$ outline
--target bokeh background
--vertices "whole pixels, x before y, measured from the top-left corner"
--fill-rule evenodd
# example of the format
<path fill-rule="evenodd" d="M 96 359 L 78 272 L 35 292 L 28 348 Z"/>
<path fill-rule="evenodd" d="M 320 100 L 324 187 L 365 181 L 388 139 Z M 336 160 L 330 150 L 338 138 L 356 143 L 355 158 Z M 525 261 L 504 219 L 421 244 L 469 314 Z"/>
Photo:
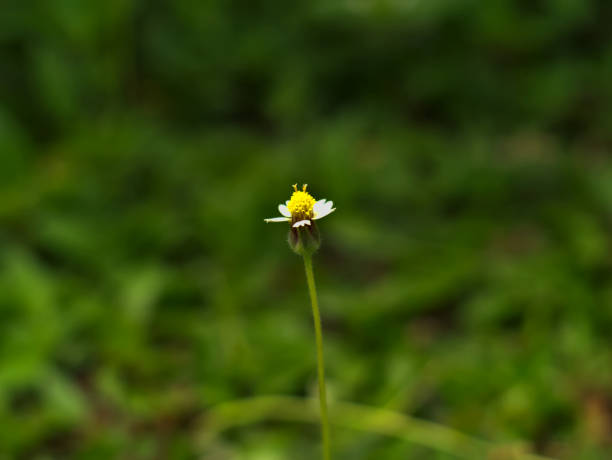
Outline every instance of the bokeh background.
<path fill-rule="evenodd" d="M 314 197 L 334 200 L 338 210 L 319 224 L 325 242 L 315 261 L 324 324 L 330 399 L 386 408 L 438 423 L 497 444 L 519 443 L 540 454 L 567 459 L 609 459 L 612 436 L 612 30 L 612 4 L 604 0 L 356 0 L 293 2 L 274 0 L 76 1 L 31 2 L 3 0 L 0 11 L 0 450 L 2 459 L 314 459 L 320 454 L 317 424 L 259 421 L 226 430 L 205 448 L 199 442 L 207 415 L 218 403 L 261 395 L 313 396 L 316 382 L 314 339 L 302 263 L 287 247 L 285 224 L 263 224 L 289 196 L 293 182 L 307 182 Z M 337 429 L 333 433 L 337 459 L 452 459 L 453 455 L 365 432 Z"/>

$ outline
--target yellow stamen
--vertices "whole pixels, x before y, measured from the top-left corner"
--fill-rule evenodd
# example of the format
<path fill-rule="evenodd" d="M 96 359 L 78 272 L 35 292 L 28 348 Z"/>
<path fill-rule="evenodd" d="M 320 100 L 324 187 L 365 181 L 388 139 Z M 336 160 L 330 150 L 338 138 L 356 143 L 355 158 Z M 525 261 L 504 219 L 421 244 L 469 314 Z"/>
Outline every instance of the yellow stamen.
<path fill-rule="evenodd" d="M 315 203 L 315 199 L 307 192 L 307 184 L 303 184 L 302 191 L 298 191 L 297 184 L 293 184 L 294 191 L 287 206 L 292 216 L 294 222 L 307 219 L 311 219 L 313 216 L 313 207 Z"/>

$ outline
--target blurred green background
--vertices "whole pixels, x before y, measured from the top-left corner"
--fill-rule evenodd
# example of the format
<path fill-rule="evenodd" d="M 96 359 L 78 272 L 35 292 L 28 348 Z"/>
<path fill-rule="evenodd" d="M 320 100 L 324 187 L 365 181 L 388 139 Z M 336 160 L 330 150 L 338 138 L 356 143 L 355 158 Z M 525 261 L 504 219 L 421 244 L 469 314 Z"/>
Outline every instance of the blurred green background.
<path fill-rule="evenodd" d="M 217 403 L 261 395 L 313 396 L 316 385 L 314 338 L 302 262 L 287 247 L 285 224 L 263 224 L 290 195 L 292 183 L 307 182 L 314 197 L 334 200 L 338 210 L 320 223 L 324 244 L 314 261 L 324 323 L 330 399 L 386 408 L 442 424 L 499 445 L 521 443 L 537 452 L 557 458 L 606 459 L 612 444 L 612 109 L 612 4 L 604 0 L 357 0 L 294 2 L 267 0 L 40 2 L 3 0 L 0 15 L 0 459 L 180 459 L 301 460 L 318 458 L 320 443 L 317 425 L 263 421 L 227 430 L 206 447 L 199 442 L 207 415 Z M 337 459 L 450 459 L 454 456 L 382 436 L 338 428 L 332 432 Z"/>

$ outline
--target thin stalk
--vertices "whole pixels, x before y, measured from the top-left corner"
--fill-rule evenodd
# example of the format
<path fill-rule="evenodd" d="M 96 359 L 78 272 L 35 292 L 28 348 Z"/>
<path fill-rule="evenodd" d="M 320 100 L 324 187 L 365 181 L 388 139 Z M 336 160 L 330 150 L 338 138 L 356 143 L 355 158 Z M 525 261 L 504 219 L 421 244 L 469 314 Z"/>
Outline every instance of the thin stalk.
<path fill-rule="evenodd" d="M 322 437 L 323 443 L 323 456 L 324 460 L 331 460 L 330 449 L 329 422 L 328 417 L 326 391 L 322 332 L 318 301 L 312 265 L 312 259 L 310 254 L 304 253 L 303 255 L 307 282 L 311 301 L 316 339 L 318 378 Z"/>

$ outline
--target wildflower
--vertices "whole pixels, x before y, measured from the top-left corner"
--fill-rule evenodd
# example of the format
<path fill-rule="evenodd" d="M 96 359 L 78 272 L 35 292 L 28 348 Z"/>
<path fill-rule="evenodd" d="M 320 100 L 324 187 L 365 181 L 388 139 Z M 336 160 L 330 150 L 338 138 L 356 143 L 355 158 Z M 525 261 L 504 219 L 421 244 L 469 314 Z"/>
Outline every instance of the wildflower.
<path fill-rule="evenodd" d="M 307 192 L 307 184 L 303 185 L 302 190 L 298 190 L 297 184 L 293 184 L 294 191 L 290 199 L 284 204 L 280 204 L 278 208 L 283 217 L 278 217 L 265 219 L 265 222 L 290 222 L 291 226 L 288 236 L 288 242 L 292 250 L 296 253 L 302 255 L 314 253 L 320 246 L 320 235 L 314 221 L 323 217 L 334 211 L 333 202 L 324 199 L 317 201 Z"/>
<path fill-rule="evenodd" d="M 265 219 L 265 223 L 272 222 L 291 222 L 292 227 L 296 228 L 307 225 L 311 225 L 313 220 L 317 220 L 322 218 L 334 211 L 333 202 L 323 199 L 316 201 L 306 190 L 308 184 L 303 184 L 302 191 L 298 190 L 297 184 L 293 184 L 294 191 L 290 199 L 284 204 L 280 204 L 278 208 L 283 217 L 278 217 Z"/>
<path fill-rule="evenodd" d="M 312 263 L 312 255 L 319 248 L 321 240 L 319 232 L 314 221 L 323 217 L 334 211 L 333 202 L 324 199 L 317 201 L 307 192 L 307 184 L 303 185 L 302 190 L 298 190 L 297 184 L 293 184 L 294 191 L 288 201 L 284 205 L 280 204 L 278 208 L 283 217 L 265 219 L 265 222 L 290 222 L 288 241 L 292 250 L 303 257 L 307 282 L 311 301 L 315 331 L 320 408 L 321 412 L 321 426 L 323 445 L 323 460 L 331 460 L 330 442 L 325 377 L 322 330 Z"/>

